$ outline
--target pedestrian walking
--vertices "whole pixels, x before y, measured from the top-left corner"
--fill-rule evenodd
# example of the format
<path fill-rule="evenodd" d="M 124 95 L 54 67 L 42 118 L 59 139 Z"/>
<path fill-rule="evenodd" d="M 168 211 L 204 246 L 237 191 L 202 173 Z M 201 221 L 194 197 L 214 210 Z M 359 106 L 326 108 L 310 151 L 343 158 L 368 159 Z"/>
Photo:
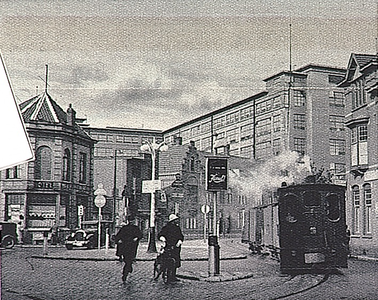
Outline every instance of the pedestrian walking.
<path fill-rule="evenodd" d="M 166 247 L 173 247 L 172 253 L 172 257 L 174 258 L 176 263 L 174 272 L 173 277 L 174 282 L 179 280 L 176 278 L 176 274 L 177 268 L 181 267 L 181 246 L 183 242 L 184 238 L 180 227 L 179 226 L 179 217 L 174 214 L 169 215 L 168 223 L 163 227 L 158 235 L 158 239 L 166 243 Z"/>
<path fill-rule="evenodd" d="M 118 232 L 115 237 L 115 242 L 117 245 L 117 251 L 120 257 L 122 257 L 124 264 L 122 275 L 122 281 L 125 282 L 129 273 L 132 273 L 133 269 L 132 265 L 135 258 L 137 254 L 138 244 L 139 246 L 139 241 L 142 237 L 142 233 L 140 229 L 135 225 L 135 220 L 133 217 L 129 217 L 126 225 L 123 226 Z"/>

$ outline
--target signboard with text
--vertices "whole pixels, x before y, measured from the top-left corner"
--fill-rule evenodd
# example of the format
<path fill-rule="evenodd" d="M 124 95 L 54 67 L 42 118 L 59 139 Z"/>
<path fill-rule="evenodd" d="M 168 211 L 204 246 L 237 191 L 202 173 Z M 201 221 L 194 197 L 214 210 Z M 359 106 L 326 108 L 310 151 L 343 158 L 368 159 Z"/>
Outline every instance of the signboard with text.
<path fill-rule="evenodd" d="M 212 157 L 208 157 L 206 165 L 206 190 L 210 191 L 214 191 L 227 190 L 228 172 L 228 162 L 227 158 Z"/>
<path fill-rule="evenodd" d="M 142 183 L 142 193 L 153 193 L 157 190 L 161 190 L 161 180 L 143 180 Z"/>

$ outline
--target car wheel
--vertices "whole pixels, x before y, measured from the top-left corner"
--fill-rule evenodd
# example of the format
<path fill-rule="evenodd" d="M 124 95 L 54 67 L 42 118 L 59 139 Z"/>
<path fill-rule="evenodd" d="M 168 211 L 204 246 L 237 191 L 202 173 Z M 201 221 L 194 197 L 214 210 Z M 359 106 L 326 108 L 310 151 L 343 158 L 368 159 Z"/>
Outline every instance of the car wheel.
<path fill-rule="evenodd" d="M 67 244 L 65 245 L 67 250 L 72 250 L 73 249 L 73 245 L 71 244 Z"/>
<path fill-rule="evenodd" d="M 6 248 L 7 249 L 11 249 L 15 245 L 15 241 L 14 237 L 10 236 L 11 235 L 8 235 L 4 236 L 1 243 L 2 247 Z"/>

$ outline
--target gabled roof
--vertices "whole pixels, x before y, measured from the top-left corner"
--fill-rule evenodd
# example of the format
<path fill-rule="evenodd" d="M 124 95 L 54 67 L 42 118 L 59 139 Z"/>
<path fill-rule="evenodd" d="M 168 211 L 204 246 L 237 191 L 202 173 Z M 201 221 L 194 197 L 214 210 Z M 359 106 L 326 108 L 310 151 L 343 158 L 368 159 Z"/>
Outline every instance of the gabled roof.
<path fill-rule="evenodd" d="M 19 106 L 25 122 L 36 121 L 44 121 L 50 123 L 56 123 L 67 124 L 67 115 L 63 110 L 51 97 L 47 92 L 43 92 L 43 93 L 32 98 L 20 104 Z"/>
<path fill-rule="evenodd" d="M 377 62 L 377 55 L 365 54 L 360 54 L 352 53 L 350 57 L 347 69 L 347 73 L 345 79 L 339 86 L 346 86 L 351 82 L 355 80 L 362 75 L 362 70 L 368 66 L 369 65 L 374 63 L 375 65 Z"/>

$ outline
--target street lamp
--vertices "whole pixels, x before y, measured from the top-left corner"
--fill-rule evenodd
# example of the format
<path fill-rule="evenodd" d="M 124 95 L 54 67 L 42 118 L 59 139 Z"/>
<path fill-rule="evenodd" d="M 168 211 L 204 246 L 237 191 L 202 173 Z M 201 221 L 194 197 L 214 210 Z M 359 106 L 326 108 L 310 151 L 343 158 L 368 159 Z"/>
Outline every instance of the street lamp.
<path fill-rule="evenodd" d="M 159 151 L 165 151 L 169 148 L 164 142 L 156 143 L 154 138 L 152 143 L 148 141 L 139 148 L 144 152 L 148 152 L 151 154 L 152 166 L 151 171 L 152 173 L 151 178 L 153 182 L 156 178 L 156 156 Z M 150 215 L 150 219 L 149 226 L 150 224 L 149 240 L 147 252 L 157 252 L 156 248 L 155 239 L 155 191 L 151 192 Z"/>

